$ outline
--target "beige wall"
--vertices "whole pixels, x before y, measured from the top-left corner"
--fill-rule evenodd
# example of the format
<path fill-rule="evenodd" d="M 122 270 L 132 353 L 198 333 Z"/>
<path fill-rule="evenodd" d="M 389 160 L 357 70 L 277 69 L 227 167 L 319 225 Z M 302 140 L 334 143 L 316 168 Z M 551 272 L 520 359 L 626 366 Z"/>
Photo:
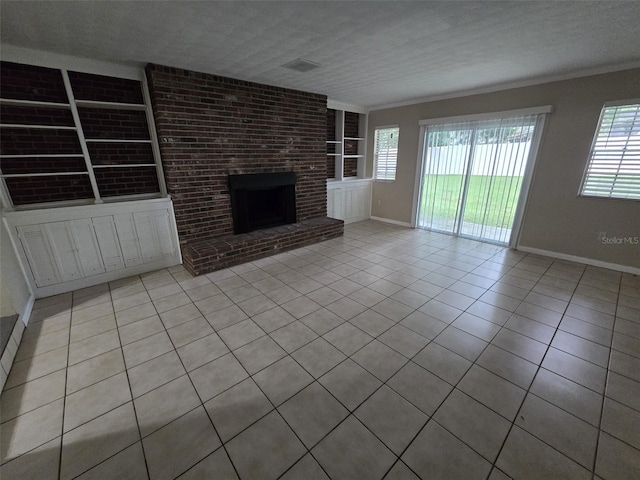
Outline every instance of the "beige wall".
<path fill-rule="evenodd" d="M 0 317 L 10 316 L 16 313 L 15 309 L 12 302 L 11 297 L 5 285 L 4 281 L 0 277 Z M 1 270 L 0 273 L 1 276 Z"/>
<path fill-rule="evenodd" d="M 608 237 L 640 236 L 640 201 L 585 198 L 577 196 L 595 130 L 603 104 L 608 101 L 640 98 L 640 68 L 624 71 L 458 98 L 373 111 L 368 116 L 368 153 L 372 157 L 374 130 L 377 126 L 398 124 L 400 128 L 398 168 L 396 181 L 391 183 L 373 182 L 372 216 L 410 223 L 411 216 L 418 150 L 419 120 L 423 119 L 501 111 L 547 105 L 552 105 L 554 110 L 548 119 L 540 148 L 524 218 L 520 245 L 599 261 L 640 268 L 640 245 L 604 245 L 598 237 L 600 232 L 606 232 Z M 366 164 L 373 165 L 370 157 Z"/>

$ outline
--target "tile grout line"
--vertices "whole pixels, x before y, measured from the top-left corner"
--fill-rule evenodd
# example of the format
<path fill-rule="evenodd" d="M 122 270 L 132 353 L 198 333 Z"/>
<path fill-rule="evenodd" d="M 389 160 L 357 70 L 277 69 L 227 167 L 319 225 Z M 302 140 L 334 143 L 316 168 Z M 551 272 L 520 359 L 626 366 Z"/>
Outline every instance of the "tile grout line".
<path fill-rule="evenodd" d="M 125 369 L 124 371 L 126 375 L 129 392 L 131 396 L 131 402 L 134 414 L 141 449 L 143 456 L 147 478 L 151 478 L 150 475 L 147 458 L 142 441 L 142 436 L 138 418 L 138 414 L 134 400 L 134 397 L 129 374 L 129 370 L 127 367 L 120 332 L 120 327 L 118 324 L 114 305 L 113 304 L 113 296 L 112 299 L 112 308 L 114 311 L 114 320 L 116 324 L 116 329 L 120 346 L 120 352 L 122 356 Z M 121 450 L 112 456 L 114 456 L 131 447 L 129 444 L 125 449 Z M 109 286 L 109 293 L 111 297 L 111 286 Z M 138 278 L 142 281 L 141 277 Z M 98 465 L 94 465 L 93 468 Z"/>
<path fill-rule="evenodd" d="M 559 330 L 560 320 L 549 342 L 542 358 L 537 366 L 535 375 L 533 377 L 527 389 L 514 418 L 498 452 L 497 456 L 492 465 L 493 468 L 499 469 L 497 463 L 509 437 L 514 428 L 521 428 L 515 424 L 528 396 L 535 380 L 542 368 L 542 364 L 544 361 L 548 352 L 552 348 L 551 345 L 556 334 Z M 577 465 L 586 469 L 579 463 L 535 435 L 523 429 L 528 434 L 532 436 Z M 587 270 L 585 266 L 577 282 L 572 294 L 573 295 L 577 289 L 580 282 Z M 564 312 L 569 308 L 570 300 L 566 305 Z M 545 274 L 551 268 L 554 262 L 546 269 Z M 558 408 L 554 403 L 548 402 L 550 403 Z M 540 282 L 538 281 L 536 285 Z"/>
<path fill-rule="evenodd" d="M 57 478 L 60 479 L 62 474 L 62 466 L 64 443 L 64 436 L 65 434 L 64 429 L 67 393 L 69 363 L 69 359 L 71 351 L 70 345 L 71 343 L 71 331 L 73 323 L 73 293 L 71 296 L 71 304 L 69 316 L 70 320 L 69 327 L 67 349 L 67 355 L 65 373 L 65 377 L 63 397 L 60 443 L 60 450 L 58 458 L 58 467 Z"/>
<path fill-rule="evenodd" d="M 621 292 L 622 282 L 623 278 L 621 274 L 618 286 L 618 292 L 616 302 L 616 308 L 614 314 L 610 344 L 605 377 L 605 384 L 604 386 L 602 403 L 600 409 L 598 423 L 598 434 L 596 438 L 596 442 L 594 456 L 592 466 L 592 480 L 595 480 L 599 448 L 600 446 L 600 440 L 603 434 L 602 425 L 607 397 L 607 391 L 609 387 L 609 381 L 611 361 L 613 350 L 613 345 L 615 334 L 615 329 L 617 318 L 617 314 Z"/>

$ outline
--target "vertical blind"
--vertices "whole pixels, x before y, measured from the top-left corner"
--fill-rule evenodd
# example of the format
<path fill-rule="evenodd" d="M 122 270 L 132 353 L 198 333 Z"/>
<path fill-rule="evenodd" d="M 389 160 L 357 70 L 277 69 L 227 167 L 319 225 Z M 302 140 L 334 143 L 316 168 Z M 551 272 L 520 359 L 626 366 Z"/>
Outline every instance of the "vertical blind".
<path fill-rule="evenodd" d="M 581 191 L 581 195 L 615 198 L 640 199 L 640 102 L 638 103 L 613 106 L 605 106 L 602 111 L 584 177 Z"/>
<path fill-rule="evenodd" d="M 397 163 L 399 127 L 388 127 L 386 128 L 379 128 L 375 130 L 374 149 L 374 179 L 391 181 L 395 180 Z"/>
<path fill-rule="evenodd" d="M 510 240 L 522 184 L 535 130 L 542 115 L 536 114 L 476 121 L 429 125 L 426 131 L 423 153 L 423 164 L 417 224 L 422 228 L 506 245 Z"/>

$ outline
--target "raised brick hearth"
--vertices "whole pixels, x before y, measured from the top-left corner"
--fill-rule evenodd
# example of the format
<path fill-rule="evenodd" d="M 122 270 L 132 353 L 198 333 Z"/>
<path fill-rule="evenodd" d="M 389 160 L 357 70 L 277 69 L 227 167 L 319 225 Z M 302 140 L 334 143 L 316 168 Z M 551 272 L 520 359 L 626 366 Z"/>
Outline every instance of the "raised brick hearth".
<path fill-rule="evenodd" d="M 147 74 L 168 193 L 172 196 L 185 267 L 196 275 L 341 235 L 343 230 L 342 222 L 326 218 L 326 171 L 326 96 L 155 65 L 148 65 Z M 233 223 L 228 178 L 231 174 L 274 173 L 293 171 L 296 175 L 296 224 L 233 236 Z"/>
<path fill-rule="evenodd" d="M 209 272 L 277 254 L 285 251 L 341 236 L 343 232 L 343 221 L 325 217 L 305 221 L 237 235 L 232 235 L 189 243 L 182 248 L 183 264 L 193 275 L 200 275 Z"/>

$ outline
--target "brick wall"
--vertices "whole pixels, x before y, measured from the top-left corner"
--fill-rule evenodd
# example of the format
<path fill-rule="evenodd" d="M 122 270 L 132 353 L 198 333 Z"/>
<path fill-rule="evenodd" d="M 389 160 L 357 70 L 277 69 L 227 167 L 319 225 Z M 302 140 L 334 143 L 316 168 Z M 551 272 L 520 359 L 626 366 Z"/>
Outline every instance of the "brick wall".
<path fill-rule="evenodd" d="M 327 132 L 325 96 L 155 65 L 146 67 L 168 192 L 172 195 L 180 239 L 182 243 L 233 234 L 233 228 L 227 175 L 232 174 L 293 171 L 298 175 L 296 189 L 297 221 L 326 216 L 326 180 L 327 176 L 326 147 Z"/>
<path fill-rule="evenodd" d="M 147 140 L 150 138 L 146 119 L 146 113 L 142 111 L 90 108 L 79 108 L 78 111 L 84 134 L 87 139 L 97 139 L 101 138 L 116 139 L 139 140 Z"/>
<path fill-rule="evenodd" d="M 113 196 L 152 193 L 159 191 L 155 166 L 149 167 L 128 167 L 95 169 L 94 172 L 101 197 L 109 197 Z"/>
<path fill-rule="evenodd" d="M 70 110 L 59 108 L 34 107 L 26 106 L 1 105 L 0 108 L 0 116 L 3 124 L 40 125 L 65 126 L 74 126 L 74 121 Z"/>
<path fill-rule="evenodd" d="M 79 140 L 75 130 L 51 130 L 32 128 L 2 128 L 0 140 L 0 152 L 4 155 L 27 155 L 50 154 L 81 154 L 82 152 Z"/>
<path fill-rule="evenodd" d="M 25 99 L 37 101 L 60 103 L 68 103 L 68 99 L 60 70 L 14 63 L 10 62 L 2 62 L 0 74 L 0 89 L 3 98 L 12 99 Z"/>
<path fill-rule="evenodd" d="M 8 178 L 4 179 L 11 194 L 14 204 L 21 205 L 39 203 L 93 198 L 93 194 L 88 175 L 69 175 L 65 176 L 29 177 Z"/>
<path fill-rule="evenodd" d="M 107 165 L 130 164 L 154 164 L 154 159 L 151 144 L 147 143 L 112 143 L 92 142 L 87 145 L 93 165 Z"/>
<path fill-rule="evenodd" d="M 76 99 L 135 104 L 144 104 L 143 96 L 140 82 L 134 80 L 124 79 L 114 77 L 75 72 L 69 72 L 69 78 Z"/>

